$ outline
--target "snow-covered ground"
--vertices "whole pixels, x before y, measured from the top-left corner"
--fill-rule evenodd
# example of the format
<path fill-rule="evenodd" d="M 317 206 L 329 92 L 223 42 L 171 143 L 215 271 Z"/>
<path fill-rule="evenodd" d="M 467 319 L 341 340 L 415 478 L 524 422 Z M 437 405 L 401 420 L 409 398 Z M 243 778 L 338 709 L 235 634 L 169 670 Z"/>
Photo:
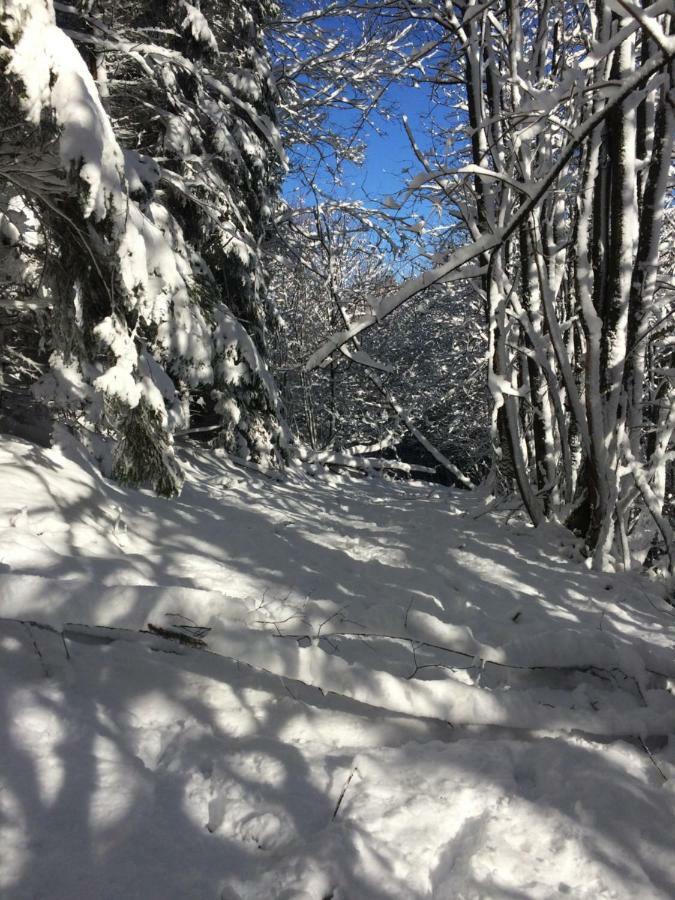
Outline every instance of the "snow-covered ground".
<path fill-rule="evenodd" d="M 2 899 L 97 900 L 107 898 L 255 900 L 468 900 L 472 898 L 672 898 L 675 894 L 675 744 L 675 700 L 668 689 L 675 676 L 675 612 L 643 576 L 597 575 L 585 570 L 569 533 L 550 525 L 534 531 L 516 517 L 487 513 L 480 497 L 431 487 L 297 473 L 278 482 L 195 452 L 187 456 L 188 479 L 182 498 L 171 502 L 108 484 L 75 448 L 45 450 L 2 438 L 0 450 L 0 893 Z"/>

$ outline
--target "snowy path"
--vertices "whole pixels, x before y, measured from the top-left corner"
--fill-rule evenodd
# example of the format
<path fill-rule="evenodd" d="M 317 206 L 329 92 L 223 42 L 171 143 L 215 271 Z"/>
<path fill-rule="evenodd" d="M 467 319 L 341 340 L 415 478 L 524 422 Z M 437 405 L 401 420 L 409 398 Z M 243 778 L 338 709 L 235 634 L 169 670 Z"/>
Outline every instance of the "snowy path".
<path fill-rule="evenodd" d="M 226 900 L 368 900 L 434 898 L 667 898 L 675 896 L 675 778 L 674 724 L 675 616 L 643 578 L 589 574 L 578 562 L 569 534 L 552 526 L 534 531 L 516 521 L 507 526 L 482 513 L 479 500 L 443 490 L 332 478 L 274 483 L 217 460 L 191 457 L 189 482 L 180 501 L 170 502 L 107 485 L 82 459 L 9 441 L 0 444 L 0 892 L 1 898 L 222 898 Z M 147 633 L 148 623 L 166 630 L 185 622 L 179 615 L 209 629 L 203 649 Z"/>

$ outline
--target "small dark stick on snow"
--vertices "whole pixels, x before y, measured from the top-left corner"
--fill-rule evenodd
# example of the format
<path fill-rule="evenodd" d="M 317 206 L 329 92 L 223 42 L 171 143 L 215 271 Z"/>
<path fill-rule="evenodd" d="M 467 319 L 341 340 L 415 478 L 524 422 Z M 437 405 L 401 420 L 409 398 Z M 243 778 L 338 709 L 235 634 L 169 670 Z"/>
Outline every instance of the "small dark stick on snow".
<path fill-rule="evenodd" d="M 207 646 L 205 641 L 200 638 L 195 637 L 170 629 L 164 628 L 148 622 L 147 631 L 157 636 L 196 648 L 204 648 Z"/>
<path fill-rule="evenodd" d="M 71 658 L 69 650 L 66 642 L 66 638 L 63 632 L 61 630 L 60 634 L 65 653 L 66 659 L 70 661 Z"/>
<path fill-rule="evenodd" d="M 43 655 L 39 647 L 36 639 L 30 626 L 36 623 L 24 621 L 23 624 L 28 634 L 35 652 L 39 658 L 45 677 L 49 678 L 50 674 Z"/>
<path fill-rule="evenodd" d="M 356 771 L 358 771 L 357 767 L 354 767 L 345 783 L 345 784 L 339 796 L 332 816 L 332 821 L 336 818 L 342 802 L 351 781 Z"/>
<path fill-rule="evenodd" d="M 665 782 L 669 780 L 664 772 L 659 765 L 654 756 L 642 737 L 638 737 L 639 741 L 641 745 L 645 752 L 663 780 Z"/>
<path fill-rule="evenodd" d="M 411 595 L 410 600 L 406 609 L 404 620 L 404 628 L 408 628 L 408 618 L 414 599 L 414 595 Z"/>

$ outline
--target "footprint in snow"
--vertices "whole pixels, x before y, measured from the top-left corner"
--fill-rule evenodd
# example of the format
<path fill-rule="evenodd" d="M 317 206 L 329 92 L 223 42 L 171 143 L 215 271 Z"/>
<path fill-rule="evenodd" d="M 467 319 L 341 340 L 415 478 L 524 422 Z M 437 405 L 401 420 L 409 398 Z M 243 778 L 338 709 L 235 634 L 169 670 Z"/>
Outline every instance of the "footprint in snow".
<path fill-rule="evenodd" d="M 288 842 L 288 832 L 285 824 L 276 814 L 269 812 L 263 813 L 254 813 L 239 823 L 236 829 L 236 835 L 245 841 L 250 841 L 256 844 L 260 850 L 274 850 Z"/>
<path fill-rule="evenodd" d="M 232 804 L 228 804 L 228 799 L 223 793 L 212 799 L 208 805 L 208 820 L 206 824 L 207 830 L 212 833 L 223 832 L 245 843 L 254 843 L 258 849 L 267 851 L 279 849 L 292 841 L 295 836 L 295 830 L 291 822 L 273 812 L 268 811 L 264 812 L 253 811 L 241 816 L 241 809 L 237 818 L 228 817 L 228 808 L 232 810 Z"/>

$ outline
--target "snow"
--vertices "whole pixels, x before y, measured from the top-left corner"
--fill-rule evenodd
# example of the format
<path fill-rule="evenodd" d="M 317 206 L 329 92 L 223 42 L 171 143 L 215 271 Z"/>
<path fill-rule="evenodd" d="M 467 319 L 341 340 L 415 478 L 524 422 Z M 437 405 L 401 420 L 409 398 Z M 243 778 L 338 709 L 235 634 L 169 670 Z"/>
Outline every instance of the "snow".
<path fill-rule="evenodd" d="M 218 45 L 205 17 L 198 8 L 187 2 L 187 0 L 180 0 L 180 6 L 184 9 L 186 14 L 182 24 L 183 29 L 189 30 L 195 42 L 214 52 L 218 52 Z"/>
<path fill-rule="evenodd" d="M 23 84 L 23 104 L 28 120 L 34 124 L 39 123 L 43 107 L 48 103 L 49 95 L 50 67 L 51 55 L 48 51 L 49 43 L 56 31 L 54 11 L 50 0 L 6 0 L 3 11 L 3 25 L 11 39 L 16 41 L 11 60 L 7 67 L 7 75 L 19 77 Z"/>
<path fill-rule="evenodd" d="M 26 4 L 24 0 L 13 0 L 10 7 L 19 37 L 8 68 L 21 82 L 27 119 L 37 124 L 44 109 L 53 109 L 59 130 L 59 152 L 64 171 L 77 173 L 84 217 L 99 222 L 108 216 L 124 291 L 122 299 L 128 308 L 138 307 L 140 312 L 159 324 L 157 340 L 159 354 L 177 353 L 181 358 L 175 369 L 191 384 L 212 379 L 210 329 L 199 313 L 191 312 L 189 292 L 193 285 L 192 272 L 180 228 L 158 203 L 148 203 L 146 213 L 128 196 L 125 177 L 129 177 L 128 191 L 141 195 L 156 182 L 159 172 L 155 162 L 137 153 L 124 152 L 119 145 L 91 74 L 72 40 L 55 24 L 51 3 Z M 143 397 L 164 421 L 167 417 L 161 393 L 143 371 L 148 366 L 137 352 L 135 338 L 117 312 L 94 327 L 94 335 L 112 352 L 115 362 L 95 379 L 94 387 L 104 395 L 135 408 Z M 60 384 L 62 375 L 71 375 L 63 365 L 60 372 L 49 376 L 39 390 L 57 402 L 66 393 Z M 188 4 L 184 4 L 195 29 L 200 13 Z"/>
<path fill-rule="evenodd" d="M 121 176 L 124 170 L 124 157 L 102 105 L 94 81 L 74 44 L 55 23 L 52 3 L 41 0 L 31 4 L 23 0 L 10 0 L 8 16 L 16 19 L 17 26 L 9 32 L 19 34 L 7 71 L 19 80 L 22 86 L 22 102 L 28 122 L 38 124 L 45 109 L 53 109 L 57 125 L 60 129 L 59 150 L 64 170 L 76 169 L 84 189 L 83 209 L 85 217 L 93 216 L 95 222 L 103 219 L 108 211 L 111 197 L 121 193 Z"/>
<path fill-rule="evenodd" d="M 195 449 L 182 452 L 187 478 L 180 500 L 168 501 L 110 484 L 62 433 L 60 446 L 45 450 L 16 440 L 0 439 L 0 895 L 8 900 L 136 897 L 315 900 L 456 900 L 460 898 L 668 898 L 675 895 L 673 701 L 675 616 L 657 584 L 637 575 L 602 575 L 585 570 L 572 535 L 556 525 L 531 528 L 517 515 L 488 511 L 485 497 L 424 484 L 325 475 L 309 478 L 301 466 L 274 480 Z"/>

